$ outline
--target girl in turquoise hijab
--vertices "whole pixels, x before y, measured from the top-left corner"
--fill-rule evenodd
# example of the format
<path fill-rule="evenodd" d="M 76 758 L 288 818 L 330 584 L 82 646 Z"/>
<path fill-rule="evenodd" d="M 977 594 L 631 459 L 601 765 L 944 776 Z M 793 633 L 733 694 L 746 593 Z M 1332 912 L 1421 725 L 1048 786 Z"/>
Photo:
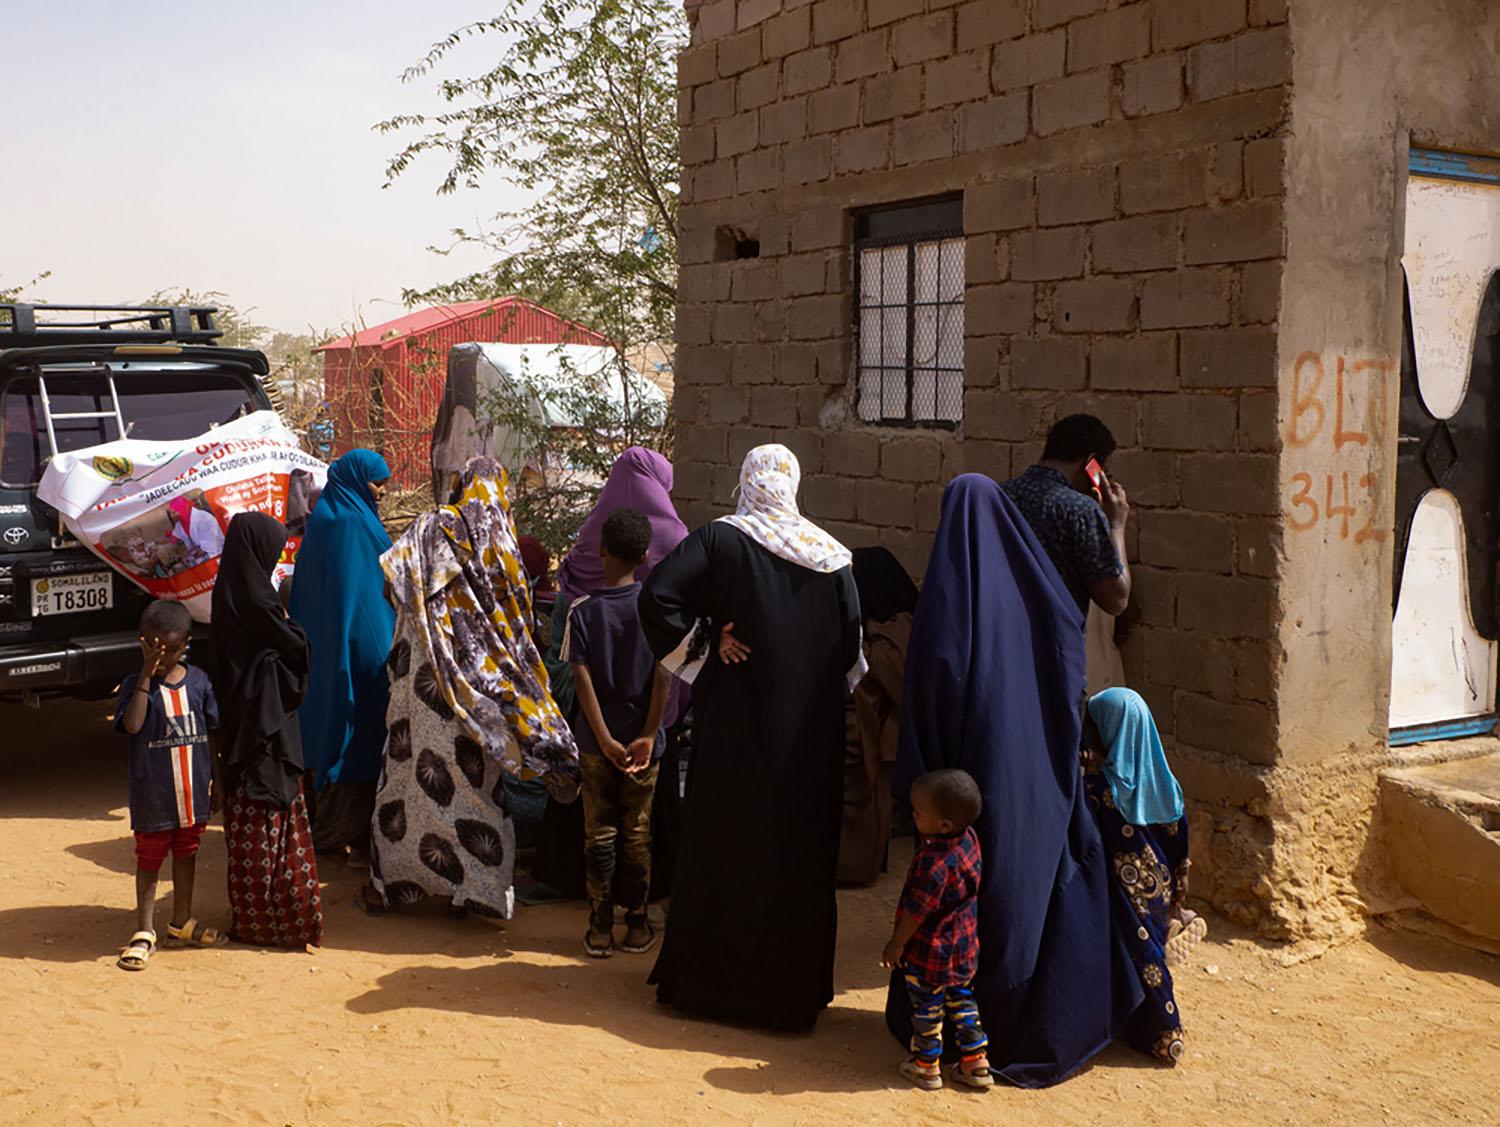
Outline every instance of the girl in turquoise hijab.
<path fill-rule="evenodd" d="M 1181 788 L 1169 768 L 1155 722 L 1144 699 L 1131 689 L 1111 688 L 1089 699 L 1085 727 L 1085 795 L 1104 844 L 1111 885 L 1111 928 L 1129 952 L 1145 997 L 1127 1022 L 1122 1036 L 1134 1047 L 1169 1065 L 1181 1058 L 1185 1042 L 1169 965 L 1179 959 L 1179 931 L 1190 916 L 1183 908 L 1188 872 L 1188 828 Z M 1195 918 L 1194 940 L 1203 937 L 1204 922 Z"/>
<path fill-rule="evenodd" d="M 1089 717 L 1098 728 L 1104 747 L 1102 770 L 1108 780 L 1116 808 L 1127 822 L 1137 825 L 1175 824 L 1183 816 L 1184 808 L 1181 788 L 1170 769 L 1154 719 L 1143 698 L 1135 691 L 1123 688 L 1112 688 L 1095 695 L 1088 703 Z"/>
<path fill-rule="evenodd" d="M 311 649 L 311 678 L 300 716 L 305 762 L 315 785 L 314 844 L 319 851 L 343 848 L 363 849 L 368 837 L 386 733 L 388 686 L 385 664 L 391 648 L 395 615 L 387 600 L 380 558 L 392 543 L 379 517 L 378 502 L 391 475 L 385 459 L 374 451 L 356 448 L 332 463 L 325 488 L 311 516 L 295 565 L 290 615 L 305 628 Z"/>

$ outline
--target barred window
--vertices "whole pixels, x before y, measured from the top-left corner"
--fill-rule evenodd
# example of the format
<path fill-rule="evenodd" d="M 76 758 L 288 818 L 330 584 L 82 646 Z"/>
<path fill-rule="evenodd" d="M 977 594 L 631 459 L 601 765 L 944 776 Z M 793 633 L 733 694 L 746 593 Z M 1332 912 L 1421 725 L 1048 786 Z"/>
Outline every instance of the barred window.
<path fill-rule="evenodd" d="M 858 417 L 862 422 L 885 425 L 953 428 L 962 420 L 963 402 L 965 245 L 962 217 L 962 196 L 867 210 L 855 214 L 855 325 Z"/>

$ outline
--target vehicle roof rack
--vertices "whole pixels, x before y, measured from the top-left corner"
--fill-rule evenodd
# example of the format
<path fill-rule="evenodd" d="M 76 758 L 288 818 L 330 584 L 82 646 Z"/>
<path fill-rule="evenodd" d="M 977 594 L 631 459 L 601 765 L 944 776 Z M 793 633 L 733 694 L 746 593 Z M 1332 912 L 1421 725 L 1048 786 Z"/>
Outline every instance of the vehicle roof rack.
<path fill-rule="evenodd" d="M 215 306 L 155 306 L 38 304 L 0 302 L 0 349 L 46 345 L 129 343 L 212 343 L 224 335 L 214 324 Z"/>

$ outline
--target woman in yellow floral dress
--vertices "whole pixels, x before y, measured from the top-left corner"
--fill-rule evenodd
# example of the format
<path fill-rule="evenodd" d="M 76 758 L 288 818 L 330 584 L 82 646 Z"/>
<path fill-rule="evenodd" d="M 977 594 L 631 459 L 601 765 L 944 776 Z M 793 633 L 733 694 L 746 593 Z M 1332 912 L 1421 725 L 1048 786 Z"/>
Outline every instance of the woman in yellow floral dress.
<path fill-rule="evenodd" d="M 570 729 L 552 700 L 542 659 L 529 633 L 530 595 L 509 505 L 505 470 L 491 458 L 475 458 L 461 475 L 454 502 L 421 516 L 381 560 L 397 610 L 395 640 L 388 663 L 391 686 L 387 744 L 372 829 L 372 884 L 361 892 L 359 906 L 373 912 L 435 896 L 447 897 L 455 908 L 494 918 L 509 918 L 513 910 L 514 830 L 507 807 L 503 773 L 541 779 L 556 795 L 576 792 L 577 750 Z"/>

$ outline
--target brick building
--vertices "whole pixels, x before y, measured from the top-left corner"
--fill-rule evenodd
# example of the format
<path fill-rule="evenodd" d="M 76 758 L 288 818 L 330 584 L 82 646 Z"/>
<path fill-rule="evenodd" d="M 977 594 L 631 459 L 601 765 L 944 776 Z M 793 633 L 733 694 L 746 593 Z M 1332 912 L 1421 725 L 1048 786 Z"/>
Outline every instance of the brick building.
<path fill-rule="evenodd" d="M 1403 272 L 1417 169 L 1436 169 L 1434 184 L 1484 180 L 1482 161 L 1445 180 L 1436 150 L 1482 153 L 1500 148 L 1500 74 L 1492 54 L 1500 13 L 1488 0 L 1396 0 L 1380 6 L 1333 0 L 685 0 L 694 34 L 679 64 L 683 186 L 676 401 L 680 430 L 677 492 L 692 523 L 728 505 L 740 456 L 755 442 L 782 440 L 803 460 L 805 510 L 853 544 L 884 542 L 921 574 L 945 482 L 964 470 L 1004 477 L 1032 462 L 1053 419 L 1079 409 L 1103 416 L 1122 443 L 1112 467 L 1131 494 L 1136 621 L 1123 645 L 1129 681 L 1149 698 L 1192 802 L 1197 892 L 1271 936 L 1337 936 L 1366 914 L 1410 906 L 1426 889 L 1400 860 L 1405 822 L 1378 800 L 1381 771 L 1483 751 L 1467 743 L 1395 748 L 1392 741 L 1393 579 L 1406 564 L 1415 473 L 1438 485 L 1450 438 L 1409 436 L 1427 455 L 1423 471 L 1396 440 L 1407 437 Z M 1490 681 L 1448 735 L 1494 724 L 1494 645 L 1478 634 Z M 1442 545 L 1417 552 L 1441 573 Z M 1473 327 L 1479 298 L 1452 320 Z"/>

